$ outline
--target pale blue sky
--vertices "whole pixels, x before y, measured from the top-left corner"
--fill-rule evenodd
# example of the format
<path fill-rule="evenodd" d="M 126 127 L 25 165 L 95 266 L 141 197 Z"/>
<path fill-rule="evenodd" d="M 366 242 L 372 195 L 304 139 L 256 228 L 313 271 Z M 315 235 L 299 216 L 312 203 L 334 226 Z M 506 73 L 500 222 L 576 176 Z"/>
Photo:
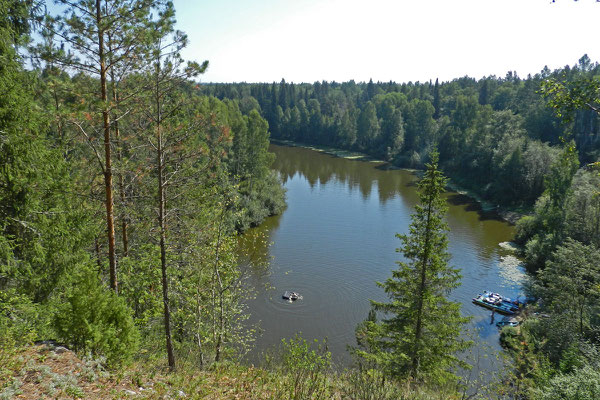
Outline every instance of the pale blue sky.
<path fill-rule="evenodd" d="M 538 73 L 546 64 L 551 70 L 573 64 L 586 52 L 593 61 L 600 62 L 600 2 L 593 0 L 506 0 L 174 0 L 177 16 L 177 28 L 189 34 L 189 46 L 182 52 L 186 59 L 198 61 L 209 60 L 209 70 L 199 79 L 204 82 L 277 82 L 284 78 L 289 82 L 367 80 L 406 82 L 410 81 L 449 80 L 467 75 L 477 78 L 490 75 L 504 76 L 508 70 L 516 70 L 520 76 Z"/>
<path fill-rule="evenodd" d="M 599 23 L 600 19 L 600 4 L 594 0 L 558 0 L 553 4 L 548 0 L 297 0 L 290 1 L 278 0 L 174 0 L 179 28 L 188 34 L 190 43 L 183 55 L 189 59 L 210 61 L 209 71 L 200 79 L 205 82 L 268 82 L 275 81 L 312 82 L 318 80 L 394 80 L 399 82 L 435 79 L 448 80 L 466 75 L 477 77 L 493 74 L 503 76 L 509 70 L 515 70 L 522 76 L 538 72 L 546 65 L 553 69 L 573 64 L 586 52 L 593 61 L 600 61 Z"/>

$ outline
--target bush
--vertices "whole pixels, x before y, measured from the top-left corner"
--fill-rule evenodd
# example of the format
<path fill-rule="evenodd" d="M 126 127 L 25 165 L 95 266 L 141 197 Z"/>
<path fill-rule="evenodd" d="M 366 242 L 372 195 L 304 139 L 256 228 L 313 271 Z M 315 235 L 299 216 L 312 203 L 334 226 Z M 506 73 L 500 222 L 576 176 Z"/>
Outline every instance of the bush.
<path fill-rule="evenodd" d="M 539 221 L 535 217 L 531 216 L 524 216 L 517 222 L 516 227 L 516 232 L 514 242 L 523 247 L 531 237 L 532 238 L 539 229 Z"/>
<path fill-rule="evenodd" d="M 94 271 L 85 269 L 74 281 L 73 285 L 67 294 L 67 301 L 58 307 L 54 320 L 54 325 L 60 339 L 76 351 L 90 352 L 94 355 L 104 355 L 107 359 L 108 364 L 113 366 L 129 360 L 137 349 L 139 334 L 134 324 L 130 309 L 126 305 L 125 301 L 103 285 Z"/>
<path fill-rule="evenodd" d="M 328 373 L 331 366 L 331 353 L 328 351 L 325 343 L 321 344 L 315 341 L 313 346 L 297 334 L 296 336 L 288 341 L 282 339 L 281 371 L 285 378 L 281 389 L 278 398 L 282 398 L 298 400 L 303 399 L 325 399 L 330 398 L 328 392 L 329 386 Z"/>
<path fill-rule="evenodd" d="M 362 370 L 364 371 L 353 370 L 346 373 L 343 378 L 344 384 L 341 390 L 343 394 L 343 399 L 354 400 L 400 400 L 406 398 L 400 387 L 392 381 L 388 380 L 382 372 L 375 369 Z"/>
<path fill-rule="evenodd" d="M 589 366 L 577 370 L 573 374 L 559 375 L 551 379 L 548 385 L 539 392 L 537 398 L 540 400 L 595 400 L 600 398 L 600 372 Z"/>
<path fill-rule="evenodd" d="M 38 304 L 32 303 L 30 299 L 26 296 L 18 293 L 15 290 L 9 289 L 7 290 L 0 290 L 0 349 L 7 349 L 15 346 L 26 345 L 42 337 L 47 333 L 45 328 L 48 326 L 49 318 L 46 318 L 42 307 Z"/>

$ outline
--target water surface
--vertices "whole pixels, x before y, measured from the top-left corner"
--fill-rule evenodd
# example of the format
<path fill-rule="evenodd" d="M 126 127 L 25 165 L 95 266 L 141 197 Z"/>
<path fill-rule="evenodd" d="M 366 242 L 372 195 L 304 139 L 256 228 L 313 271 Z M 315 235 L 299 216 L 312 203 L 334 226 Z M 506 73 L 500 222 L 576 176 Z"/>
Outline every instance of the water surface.
<path fill-rule="evenodd" d="M 278 156 L 273 167 L 280 172 L 287 191 L 287 208 L 281 215 L 269 218 L 266 222 L 243 237 L 241 243 L 251 262 L 267 261 L 266 267 L 251 267 L 250 283 L 257 289 L 257 297 L 248 303 L 252 323 L 257 323 L 262 331 L 250 359 L 256 361 L 263 350 L 300 331 L 305 338 L 326 339 L 335 361 L 349 363 L 346 346 L 354 344 L 354 331 L 357 324 L 365 319 L 370 308 L 369 299 L 386 300 L 385 294 L 375 281 L 384 281 L 402 257 L 395 249 L 401 244 L 395 233 L 407 233 L 411 214 L 418 199 L 415 185 L 418 179 L 414 172 L 402 170 L 386 170 L 381 163 L 343 159 L 303 148 L 272 145 L 271 150 Z M 512 263 L 502 261 L 510 253 L 498 244 L 512 239 L 514 227 L 498 219 L 495 215 L 481 212 L 480 208 L 467 197 L 456 193 L 445 193 L 449 206 L 447 220 L 450 228 L 449 243 L 452 265 L 462 269 L 462 285 L 451 293 L 451 299 L 462 302 L 464 314 L 474 316 L 469 328 L 478 329 L 477 340 L 498 351 L 498 330 L 491 322 L 491 312 L 471 304 L 471 298 L 485 289 L 516 297 L 520 290 L 521 270 Z M 280 297 L 285 290 L 298 291 L 304 299 L 291 304 Z M 269 248 L 258 238 L 262 235 L 272 244 Z"/>

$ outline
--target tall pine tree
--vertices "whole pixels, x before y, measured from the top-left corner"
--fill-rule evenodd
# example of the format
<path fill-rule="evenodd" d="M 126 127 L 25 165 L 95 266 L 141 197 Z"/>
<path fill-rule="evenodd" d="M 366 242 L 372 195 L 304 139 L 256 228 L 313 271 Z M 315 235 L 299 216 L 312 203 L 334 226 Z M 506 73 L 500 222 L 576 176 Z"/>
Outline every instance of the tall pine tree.
<path fill-rule="evenodd" d="M 51 46 L 40 45 L 36 50 L 42 59 L 76 73 L 80 73 L 98 78 L 92 95 L 83 102 L 91 105 L 83 114 L 72 116 L 70 123 L 74 125 L 91 148 L 97 160 L 104 179 L 106 219 L 110 284 L 113 291 L 118 292 L 117 263 L 115 232 L 113 173 L 113 148 L 117 125 L 115 124 L 122 115 L 117 116 L 117 91 L 111 94 L 111 83 L 117 83 L 116 74 L 123 78 L 126 74 L 136 72 L 144 62 L 147 55 L 148 46 L 153 34 L 152 13 L 157 12 L 160 18 L 166 1 L 138 0 L 110 0 L 106 1 L 70 0 L 56 0 L 57 5 L 64 7 L 63 14 L 55 17 L 47 16 L 44 35 Z"/>

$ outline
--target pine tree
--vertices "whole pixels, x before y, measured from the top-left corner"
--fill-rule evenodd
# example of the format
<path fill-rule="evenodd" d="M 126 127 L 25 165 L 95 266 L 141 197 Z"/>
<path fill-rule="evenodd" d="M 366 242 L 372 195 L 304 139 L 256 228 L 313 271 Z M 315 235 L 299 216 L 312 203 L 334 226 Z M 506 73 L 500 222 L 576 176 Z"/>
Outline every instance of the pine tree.
<path fill-rule="evenodd" d="M 174 9 L 172 4 L 168 4 L 163 15 L 164 20 L 156 26 L 157 40 L 152 44 L 154 60 L 147 73 L 149 80 L 146 102 L 148 103 L 144 117 L 149 121 L 153 137 L 148 139 L 154 152 L 153 157 L 157 160 L 153 164 L 149 162 L 153 169 L 156 177 L 156 188 L 157 230 L 160 249 L 161 281 L 163 300 L 163 312 L 168 363 L 170 369 L 175 370 L 175 356 L 172 342 L 168 266 L 172 247 L 168 239 L 169 234 L 176 236 L 173 232 L 175 223 L 169 224 L 168 214 L 173 211 L 167 207 L 174 202 L 173 197 L 184 197 L 182 186 L 186 178 L 180 177 L 191 170 L 189 163 L 198 159 L 201 152 L 194 146 L 195 134 L 199 129 L 198 118 L 191 118 L 185 114 L 184 99 L 177 90 L 188 80 L 204 72 L 208 66 L 207 60 L 201 64 L 190 62 L 185 64 L 179 53 L 187 44 L 187 37 L 178 31 L 173 31 L 174 21 Z M 167 189 L 176 186 L 180 193 L 169 195 Z"/>
<path fill-rule="evenodd" d="M 57 0 L 58 5 L 65 7 L 63 14 L 55 17 L 48 16 L 43 34 L 51 46 L 42 45 L 37 48 L 38 55 L 45 61 L 52 62 L 69 70 L 98 78 L 92 98 L 85 99 L 92 107 L 80 116 L 73 116 L 70 122 L 75 125 L 92 149 L 104 178 L 106 218 L 110 283 L 112 290 L 118 292 L 113 183 L 113 142 L 118 131 L 114 132 L 120 116 L 116 116 L 117 91 L 110 92 L 117 80 L 116 74 L 122 77 L 139 69 L 146 59 L 149 41 L 154 31 L 150 24 L 152 11 L 159 12 L 160 19 L 164 1 L 132 0 L 89 1 L 85 0 Z M 95 143 L 101 142 L 103 149 Z"/>
<path fill-rule="evenodd" d="M 448 241 L 447 236 L 448 227 L 444 219 L 447 207 L 442 196 L 446 180 L 438 168 L 438 152 L 434 151 L 424 177 L 419 184 L 420 204 L 416 206 L 408 234 L 397 234 L 403 245 L 397 250 L 404 255 L 406 261 L 397 262 L 399 266 L 385 282 L 377 284 L 389 295 L 390 302 L 372 302 L 373 309 L 384 313 L 384 318 L 380 323 L 370 322 L 366 326 L 374 338 L 369 346 L 371 352 L 357 350 L 358 355 L 376 363 L 391 377 L 444 382 L 455 378 L 452 369 L 463 364 L 457 357 L 457 352 L 468 348 L 469 343 L 460 337 L 461 326 L 469 320 L 460 314 L 460 303 L 448 301 L 447 297 L 450 291 L 460 285 L 460 271 L 448 265 L 450 256 L 447 250 Z"/>
<path fill-rule="evenodd" d="M 286 80 L 282 78 L 281 82 L 280 82 L 278 94 L 279 98 L 278 99 L 278 103 L 282 110 L 286 110 L 288 107 L 287 90 L 287 86 L 285 81 Z"/>

